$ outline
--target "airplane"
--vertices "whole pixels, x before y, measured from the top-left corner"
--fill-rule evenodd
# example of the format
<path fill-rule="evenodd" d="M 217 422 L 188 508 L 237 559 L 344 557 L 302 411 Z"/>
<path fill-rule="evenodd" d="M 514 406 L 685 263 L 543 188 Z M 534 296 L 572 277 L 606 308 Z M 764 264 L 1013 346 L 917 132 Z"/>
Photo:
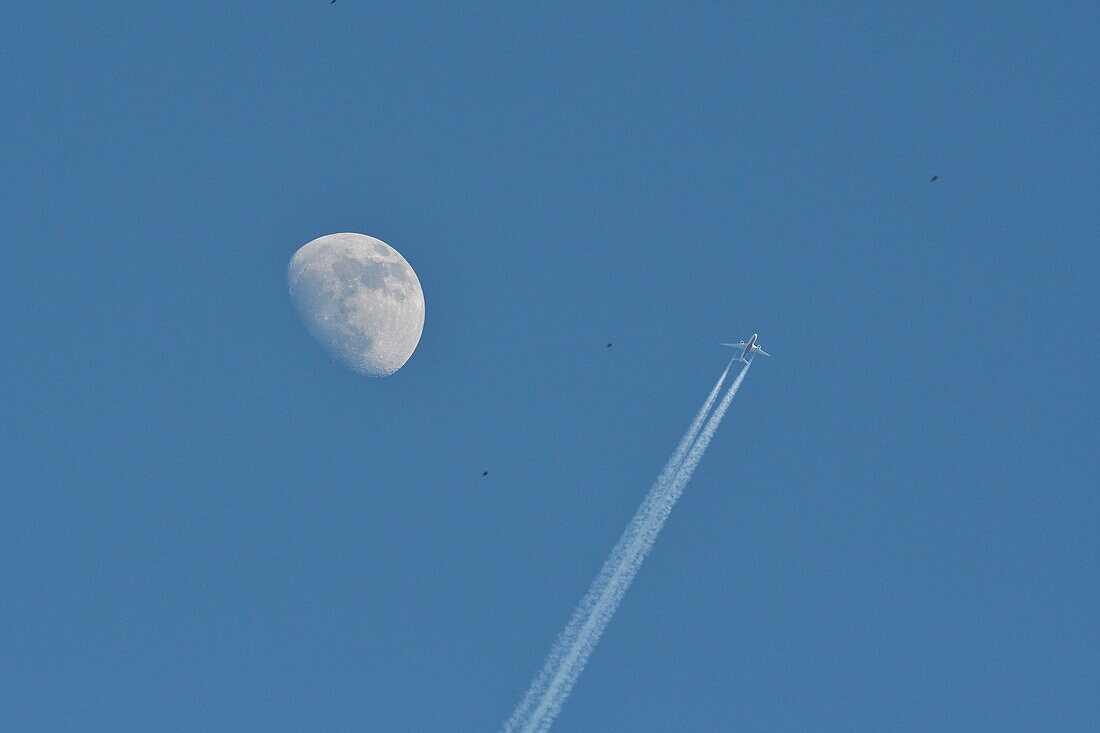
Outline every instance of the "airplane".
<path fill-rule="evenodd" d="M 761 354 L 764 356 L 771 356 L 757 344 L 758 334 L 754 333 L 748 343 L 741 341 L 738 343 L 722 343 L 721 346 L 741 349 L 742 353 L 738 360 L 744 363 L 748 363 L 747 357 L 751 354 Z"/>

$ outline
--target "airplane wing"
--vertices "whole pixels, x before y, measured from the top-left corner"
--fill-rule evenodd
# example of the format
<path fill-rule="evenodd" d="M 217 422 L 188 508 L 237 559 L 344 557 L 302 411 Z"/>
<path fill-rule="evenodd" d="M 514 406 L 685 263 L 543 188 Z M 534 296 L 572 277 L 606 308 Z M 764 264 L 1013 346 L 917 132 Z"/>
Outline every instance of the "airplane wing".
<path fill-rule="evenodd" d="M 720 345 L 725 347 L 738 348 L 744 348 L 745 345 L 743 341 L 742 343 L 721 343 Z"/>
<path fill-rule="evenodd" d="M 761 354 L 765 356 L 769 356 L 771 355 L 758 347 L 756 347 L 755 352 Z"/>

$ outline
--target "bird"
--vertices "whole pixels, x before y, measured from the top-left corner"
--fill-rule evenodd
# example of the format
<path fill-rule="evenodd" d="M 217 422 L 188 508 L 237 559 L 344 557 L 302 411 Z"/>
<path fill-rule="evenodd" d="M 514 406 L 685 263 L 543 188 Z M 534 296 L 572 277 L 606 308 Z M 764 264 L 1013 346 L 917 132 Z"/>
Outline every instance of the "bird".
<path fill-rule="evenodd" d="M 606 344 L 606 348 L 611 348 L 612 346 L 612 344 L 613 343 L 609 342 Z"/>
<path fill-rule="evenodd" d="M 938 175 L 934 175 L 930 180 L 930 182 L 935 182 L 937 179 L 938 181 Z"/>
<path fill-rule="evenodd" d="M 483 477 L 488 476 L 489 473 L 486 469 L 482 474 Z"/>

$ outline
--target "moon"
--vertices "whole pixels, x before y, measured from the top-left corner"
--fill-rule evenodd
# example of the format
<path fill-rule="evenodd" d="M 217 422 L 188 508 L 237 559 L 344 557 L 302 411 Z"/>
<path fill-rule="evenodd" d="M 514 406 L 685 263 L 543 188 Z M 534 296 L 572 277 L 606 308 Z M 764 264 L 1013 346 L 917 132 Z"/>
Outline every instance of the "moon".
<path fill-rule="evenodd" d="M 407 362 L 419 343 L 425 319 L 425 303 L 420 282 L 411 266 L 394 248 L 379 239 L 358 233 L 338 233 L 321 237 L 302 246 L 290 260 L 287 276 L 291 298 L 302 320 L 311 334 L 334 357 L 356 372 L 373 377 L 384 377 L 393 374 Z"/>

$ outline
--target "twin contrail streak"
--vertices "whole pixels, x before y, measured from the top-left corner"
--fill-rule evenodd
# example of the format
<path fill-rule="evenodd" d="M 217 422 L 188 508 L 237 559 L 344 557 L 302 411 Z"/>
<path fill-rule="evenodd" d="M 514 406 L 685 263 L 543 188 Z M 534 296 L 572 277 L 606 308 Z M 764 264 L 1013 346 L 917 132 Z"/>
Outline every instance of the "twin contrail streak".
<path fill-rule="evenodd" d="M 611 581 L 624 562 L 637 554 L 635 541 L 662 493 L 662 488 L 671 482 L 689 451 L 713 406 L 732 365 L 732 360 L 721 375 L 652 487 L 582 600 L 575 609 L 570 621 L 560 635 L 539 674 L 505 725 L 505 733 L 534 730 L 528 726 L 533 719 L 531 715 L 545 697 L 551 682 L 562 666 L 562 661 L 575 646 L 578 635 L 609 588 Z"/>
<path fill-rule="evenodd" d="M 708 417 L 732 365 L 732 360 L 724 371 L 667 463 L 559 637 L 539 674 L 504 726 L 504 733 L 545 733 L 551 726 L 625 593 L 708 446 L 748 370 L 749 364 L 745 365 L 712 414 Z"/>

